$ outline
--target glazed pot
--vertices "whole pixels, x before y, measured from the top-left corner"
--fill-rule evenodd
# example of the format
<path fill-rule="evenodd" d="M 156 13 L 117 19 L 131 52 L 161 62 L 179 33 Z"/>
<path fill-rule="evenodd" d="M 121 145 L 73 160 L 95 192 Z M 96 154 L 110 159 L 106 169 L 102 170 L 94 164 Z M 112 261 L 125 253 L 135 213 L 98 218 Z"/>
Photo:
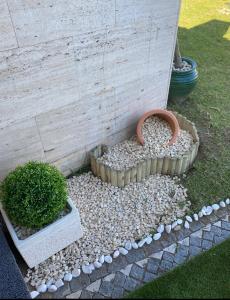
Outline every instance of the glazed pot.
<path fill-rule="evenodd" d="M 175 102 L 182 102 L 186 99 L 188 98 L 188 97 L 194 89 L 197 83 L 198 79 L 198 75 L 197 66 L 196 62 L 192 59 L 191 58 L 183 57 L 182 59 L 183 61 L 187 61 L 192 67 L 192 69 L 188 71 L 182 71 L 184 72 L 173 70 L 171 75 L 171 79 L 169 91 L 169 100 Z"/>

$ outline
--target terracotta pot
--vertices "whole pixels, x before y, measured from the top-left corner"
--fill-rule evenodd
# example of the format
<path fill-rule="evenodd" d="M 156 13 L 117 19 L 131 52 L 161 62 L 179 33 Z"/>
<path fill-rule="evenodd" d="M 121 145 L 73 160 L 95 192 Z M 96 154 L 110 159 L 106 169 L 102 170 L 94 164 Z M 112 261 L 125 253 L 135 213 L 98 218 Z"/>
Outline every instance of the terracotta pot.
<path fill-rule="evenodd" d="M 144 139 L 142 133 L 142 126 L 146 119 L 152 116 L 157 116 L 163 119 L 168 122 L 171 128 L 172 132 L 172 138 L 169 140 L 168 145 L 175 143 L 180 131 L 179 123 L 178 123 L 177 119 L 173 113 L 169 111 L 162 109 L 155 109 L 148 112 L 147 112 L 139 119 L 136 130 L 137 138 L 138 141 L 143 145 L 144 145 Z"/>

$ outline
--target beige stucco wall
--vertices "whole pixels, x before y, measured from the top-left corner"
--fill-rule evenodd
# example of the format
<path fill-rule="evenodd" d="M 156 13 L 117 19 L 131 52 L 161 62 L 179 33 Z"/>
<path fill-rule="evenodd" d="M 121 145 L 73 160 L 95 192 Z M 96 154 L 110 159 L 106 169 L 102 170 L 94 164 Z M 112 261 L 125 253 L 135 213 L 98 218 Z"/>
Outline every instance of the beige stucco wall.
<path fill-rule="evenodd" d="M 45 0 L 0 0 L 0 7 L 0 179 L 17 165 L 33 159 L 47 161 L 55 164 L 67 175 L 85 162 L 88 150 L 100 143 L 116 143 L 132 133 L 137 120 L 143 112 L 153 108 L 166 106 L 172 59 L 178 19 L 180 0 Z"/>

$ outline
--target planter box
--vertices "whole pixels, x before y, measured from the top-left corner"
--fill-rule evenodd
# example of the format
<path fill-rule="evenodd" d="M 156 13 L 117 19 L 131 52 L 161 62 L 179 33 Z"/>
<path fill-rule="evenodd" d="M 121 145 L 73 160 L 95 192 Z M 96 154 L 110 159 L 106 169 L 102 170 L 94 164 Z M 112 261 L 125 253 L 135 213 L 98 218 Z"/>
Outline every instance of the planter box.
<path fill-rule="evenodd" d="M 80 221 L 80 216 L 77 208 L 73 204 L 69 197 L 68 201 L 70 212 L 66 215 L 60 219 L 42 229 L 34 234 L 23 240 L 19 239 L 14 229 L 14 228 L 2 207 L 0 208 L 2 215 L 7 227 L 16 247 L 22 256 L 29 267 L 31 268 L 46 260 L 48 258 L 77 240 L 81 238 L 83 234 L 82 231 Z"/>

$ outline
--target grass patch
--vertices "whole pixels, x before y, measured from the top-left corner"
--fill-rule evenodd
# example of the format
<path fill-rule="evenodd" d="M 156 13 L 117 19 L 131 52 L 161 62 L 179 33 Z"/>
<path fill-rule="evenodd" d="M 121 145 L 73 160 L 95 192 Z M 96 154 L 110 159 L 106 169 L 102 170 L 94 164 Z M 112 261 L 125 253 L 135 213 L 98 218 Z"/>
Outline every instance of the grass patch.
<path fill-rule="evenodd" d="M 230 295 L 230 240 L 228 240 L 223 243 L 200 255 L 192 259 L 186 264 L 177 268 L 158 279 L 152 282 L 147 284 L 139 290 L 133 292 L 127 296 L 127 298 L 134 299 L 186 299 L 190 298 L 195 299 L 228 299 Z"/>
<path fill-rule="evenodd" d="M 196 211 L 206 204 L 214 202 L 230 195 L 230 187 L 229 183 L 230 173 L 230 103 L 229 99 L 230 91 L 230 86 L 229 82 L 230 74 L 230 43 L 229 16 L 223 13 L 226 9 L 230 9 L 230 2 L 223 0 L 214 1 L 204 0 L 184 0 L 182 3 L 178 33 L 182 55 L 191 57 L 196 60 L 198 65 L 199 77 L 199 82 L 197 87 L 190 97 L 183 105 L 179 104 L 169 104 L 169 108 L 176 110 L 195 122 L 201 140 L 201 144 L 199 154 L 194 166 L 188 174 L 187 178 L 182 180 L 184 185 L 188 188 L 188 193 L 192 206 L 192 210 Z"/>

